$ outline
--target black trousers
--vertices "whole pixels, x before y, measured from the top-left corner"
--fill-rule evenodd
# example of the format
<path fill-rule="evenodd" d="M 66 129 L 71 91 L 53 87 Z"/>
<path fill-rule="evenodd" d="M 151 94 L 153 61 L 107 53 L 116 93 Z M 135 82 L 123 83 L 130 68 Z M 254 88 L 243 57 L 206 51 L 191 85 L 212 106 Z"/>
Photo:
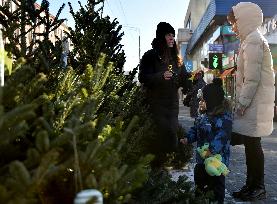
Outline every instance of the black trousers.
<path fill-rule="evenodd" d="M 265 188 L 264 183 L 264 155 L 263 150 L 261 144 L 261 137 L 252 137 L 235 133 L 231 133 L 237 137 L 243 138 L 242 140 L 245 147 L 245 153 L 247 170 L 246 181 L 246 185 L 247 185 L 251 188 L 255 189 L 256 188 Z"/>
<path fill-rule="evenodd" d="M 218 202 L 218 204 L 222 204 L 224 203 L 225 193 L 225 176 L 221 175 L 222 176 L 211 176 L 207 174 L 204 164 L 196 164 L 195 168 L 194 169 L 194 179 L 196 187 L 195 191 L 195 195 L 197 196 L 202 194 L 203 193 L 207 193 L 205 192 L 212 191 L 214 194 L 214 200 Z"/>
<path fill-rule="evenodd" d="M 151 106 L 150 110 L 151 110 L 153 122 L 155 123 L 155 137 L 151 143 L 151 148 L 150 153 L 154 154 L 155 158 L 152 163 L 153 168 L 154 167 L 161 167 L 166 161 L 166 154 L 169 153 L 173 152 L 177 150 L 178 140 L 177 136 L 178 122 L 178 107 L 168 107 L 156 104 L 156 105 Z"/>
<path fill-rule="evenodd" d="M 233 133 L 243 138 L 245 149 L 246 162 L 247 170 L 246 185 L 250 186 L 252 188 L 265 188 L 264 183 L 264 155 L 263 150 L 261 144 L 261 137 L 251 137 L 243 135 L 241 135 L 237 133 Z"/>

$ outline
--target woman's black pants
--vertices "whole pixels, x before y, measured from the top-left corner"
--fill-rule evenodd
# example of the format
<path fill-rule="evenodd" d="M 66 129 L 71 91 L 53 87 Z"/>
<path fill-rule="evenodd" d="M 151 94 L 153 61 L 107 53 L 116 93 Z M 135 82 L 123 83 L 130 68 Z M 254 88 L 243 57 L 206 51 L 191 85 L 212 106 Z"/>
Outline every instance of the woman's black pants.
<path fill-rule="evenodd" d="M 247 177 L 249 181 L 248 182 L 249 186 L 255 189 L 256 188 L 264 188 L 264 156 L 263 151 L 261 145 L 261 138 L 259 137 L 253 137 L 245 136 L 244 144 L 245 146 L 246 163 L 247 169 Z"/>
<path fill-rule="evenodd" d="M 232 133 L 237 135 L 238 136 L 243 138 L 243 143 L 245 147 L 245 153 L 247 170 L 246 185 L 254 189 L 265 188 L 264 183 L 264 155 L 263 150 L 261 144 L 261 137 L 253 137 L 237 134 L 239 133 Z"/>

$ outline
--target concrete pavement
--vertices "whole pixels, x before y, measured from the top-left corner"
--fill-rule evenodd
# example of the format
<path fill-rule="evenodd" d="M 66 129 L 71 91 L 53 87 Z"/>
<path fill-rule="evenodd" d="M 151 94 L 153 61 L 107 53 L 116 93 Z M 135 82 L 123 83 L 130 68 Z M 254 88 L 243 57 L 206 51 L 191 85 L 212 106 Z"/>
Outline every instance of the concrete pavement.
<path fill-rule="evenodd" d="M 232 192 L 239 189 L 243 186 L 245 180 L 246 174 L 246 168 L 244 150 L 244 146 L 240 145 L 233 147 L 232 145 L 231 149 L 230 166 L 229 165 L 230 172 L 226 178 L 226 196 L 225 203 L 229 203 L 231 204 L 235 203 L 240 204 L 252 203 L 259 204 L 277 204 L 277 124 L 275 121 L 274 126 L 275 128 L 271 136 L 262 138 L 262 146 L 264 151 L 265 161 L 265 182 L 267 193 L 267 199 L 262 201 L 252 202 L 242 202 L 238 200 L 234 200 L 231 195 Z M 179 122 L 187 131 L 193 124 L 193 119 L 189 115 L 189 108 L 184 106 L 180 101 L 179 116 Z M 193 169 L 195 161 L 195 156 L 184 170 L 180 170 L 172 172 L 174 179 L 177 179 L 178 175 L 186 174 L 193 182 Z"/>

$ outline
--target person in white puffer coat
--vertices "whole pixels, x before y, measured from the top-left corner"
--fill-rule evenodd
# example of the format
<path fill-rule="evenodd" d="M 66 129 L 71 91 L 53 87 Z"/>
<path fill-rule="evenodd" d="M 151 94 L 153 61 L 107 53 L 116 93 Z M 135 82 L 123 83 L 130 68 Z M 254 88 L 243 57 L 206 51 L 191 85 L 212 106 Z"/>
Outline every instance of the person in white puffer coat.
<path fill-rule="evenodd" d="M 240 40 L 240 48 L 237 62 L 236 81 L 236 103 L 233 127 L 233 135 L 237 137 L 243 138 L 243 143 L 245 147 L 247 173 L 246 184 L 238 191 L 233 193 L 233 197 L 246 201 L 252 201 L 266 198 L 266 192 L 264 182 L 264 156 L 261 144 L 261 137 L 268 136 L 272 133 L 273 129 L 274 104 L 275 96 L 275 78 L 273 68 L 273 62 L 272 57 L 267 40 L 264 38 L 259 29 L 263 22 L 263 14 L 261 8 L 256 4 L 249 2 L 241 2 L 234 6 L 227 18 L 232 25 L 232 29 L 237 35 Z"/>

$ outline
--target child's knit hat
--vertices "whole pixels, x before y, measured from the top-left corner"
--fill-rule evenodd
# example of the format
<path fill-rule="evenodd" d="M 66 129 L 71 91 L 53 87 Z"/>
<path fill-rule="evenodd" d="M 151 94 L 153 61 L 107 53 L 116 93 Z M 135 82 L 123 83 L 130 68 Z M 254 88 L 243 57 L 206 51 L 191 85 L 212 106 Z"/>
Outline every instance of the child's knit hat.
<path fill-rule="evenodd" d="M 208 112 L 214 110 L 214 108 L 222 104 L 224 100 L 224 91 L 222 86 L 222 82 L 221 78 L 214 78 L 212 83 L 206 85 L 203 89 L 203 99 L 205 100 L 207 109 Z"/>

